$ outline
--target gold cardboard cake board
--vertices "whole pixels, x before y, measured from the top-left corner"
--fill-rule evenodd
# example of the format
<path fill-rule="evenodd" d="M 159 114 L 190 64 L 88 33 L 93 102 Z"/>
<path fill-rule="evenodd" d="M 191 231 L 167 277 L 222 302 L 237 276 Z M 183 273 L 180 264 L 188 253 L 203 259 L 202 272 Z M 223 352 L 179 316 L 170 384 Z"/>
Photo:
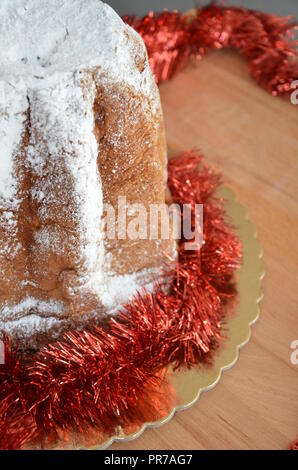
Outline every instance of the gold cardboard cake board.
<path fill-rule="evenodd" d="M 248 219 L 246 210 L 236 199 L 233 191 L 226 187 L 222 187 L 219 191 L 219 196 L 226 201 L 227 212 L 243 244 L 243 263 L 237 274 L 238 302 L 233 315 L 227 316 L 224 331 L 225 336 L 224 347 L 220 348 L 218 353 L 214 358 L 213 365 L 208 367 L 203 366 L 191 369 L 182 369 L 175 371 L 169 370 L 166 377 L 174 392 L 174 403 L 170 403 L 170 411 L 163 412 L 152 421 L 143 423 L 127 429 L 119 428 L 115 434 L 109 437 L 103 437 L 93 449 L 103 449 L 109 447 L 113 442 L 122 441 L 128 441 L 139 437 L 147 427 L 157 427 L 167 422 L 174 416 L 175 412 L 189 407 L 197 401 L 201 393 L 209 390 L 217 384 L 223 371 L 233 366 L 239 357 L 239 349 L 249 341 L 251 333 L 251 326 L 259 317 L 259 303 L 263 296 L 262 281 L 266 271 L 262 259 L 262 249 L 257 238 L 257 231 L 255 227 Z M 73 447 L 79 448 L 79 446 L 73 442 Z"/>

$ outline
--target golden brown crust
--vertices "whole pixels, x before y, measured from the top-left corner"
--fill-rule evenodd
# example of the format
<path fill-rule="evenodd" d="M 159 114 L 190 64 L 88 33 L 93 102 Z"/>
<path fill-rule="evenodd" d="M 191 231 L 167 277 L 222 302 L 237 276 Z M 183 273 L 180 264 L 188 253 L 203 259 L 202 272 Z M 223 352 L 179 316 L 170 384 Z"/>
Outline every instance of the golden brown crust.
<path fill-rule="evenodd" d="M 144 205 L 149 212 L 150 204 L 165 204 L 166 146 L 162 116 L 160 108 L 154 115 L 150 103 L 144 106 L 145 97 L 139 96 L 126 86 L 116 90 L 111 86 L 108 91 L 99 85 L 94 110 L 96 127 L 95 132 L 98 137 L 98 164 L 102 181 L 104 202 L 111 205 L 115 208 L 117 217 L 118 197 L 125 196 L 128 204 L 140 203 Z M 109 240 L 105 239 L 106 250 L 112 255 L 111 268 L 118 274 L 123 274 L 160 265 L 164 256 L 164 252 L 173 252 L 173 240 Z M 114 135 L 120 136 L 115 144 Z M 148 218 L 148 234 L 149 232 L 149 216 Z"/>

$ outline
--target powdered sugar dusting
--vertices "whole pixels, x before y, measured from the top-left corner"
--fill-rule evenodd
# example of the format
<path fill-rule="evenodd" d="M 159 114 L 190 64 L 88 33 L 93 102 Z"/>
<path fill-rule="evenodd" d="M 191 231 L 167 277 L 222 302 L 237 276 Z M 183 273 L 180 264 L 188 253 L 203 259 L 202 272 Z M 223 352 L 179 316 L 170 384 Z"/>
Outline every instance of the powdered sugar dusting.
<path fill-rule="evenodd" d="M 87 325 L 89 321 L 96 321 L 104 315 L 116 315 L 122 307 L 121 305 L 130 301 L 137 292 L 144 288 L 148 292 L 152 292 L 155 284 L 154 279 L 158 279 L 159 273 L 158 268 L 120 276 L 105 276 L 105 281 L 101 286 L 96 282 L 95 286 L 101 290 L 101 297 L 104 307 L 104 312 L 91 311 L 81 319 L 64 318 L 65 310 L 62 302 L 54 301 L 45 302 L 32 298 L 28 297 L 18 304 L 13 306 L 5 306 L 1 309 L 0 316 L 0 331 L 1 331 L 21 341 L 23 347 L 35 347 L 37 343 L 32 333 L 44 334 L 53 338 L 58 337 L 62 328 L 83 327 Z M 153 280 L 149 283 L 145 281 L 149 277 Z M 98 277 L 92 281 L 100 281 Z M 23 316 L 25 311 L 27 316 Z"/>
<path fill-rule="evenodd" d="M 160 110 L 159 95 L 148 64 L 146 49 L 140 37 L 118 17 L 110 7 L 98 0 L 13 0 L 1 0 L 0 5 L 0 227 L 10 231 L 3 259 L 15 256 L 22 247 L 18 241 L 17 211 L 19 202 L 17 198 L 18 183 L 15 176 L 15 156 L 20 148 L 29 108 L 30 138 L 23 161 L 31 179 L 29 199 L 37 210 L 37 225 L 32 238 L 34 249 L 29 251 L 31 272 L 25 275 L 22 283 L 42 292 L 42 282 L 47 280 L 50 252 L 52 266 L 58 260 L 55 283 L 65 278 L 65 299 L 79 298 L 90 292 L 97 297 L 105 313 L 117 313 L 120 304 L 129 300 L 153 275 L 152 269 L 120 276 L 113 275 L 108 268 L 101 225 L 103 206 L 102 185 L 97 163 L 98 147 L 94 131 L 94 103 L 97 85 L 127 85 L 144 98 L 143 105 L 147 112 L 154 113 Z M 7 303 L 0 305 L 0 330 L 29 339 L 33 331 L 48 332 L 65 323 L 65 304 L 61 301 L 47 301 L 32 297 L 28 297 L 13 305 Z M 121 118 L 118 130 L 113 136 L 115 146 L 121 142 Z M 67 259 L 65 271 L 59 272 L 59 259 Z M 74 259 L 69 260 L 69 253 L 75 253 Z M 0 256 L 4 252 L 0 239 Z M 96 312 L 87 312 L 91 317 Z"/>
<path fill-rule="evenodd" d="M 120 305 L 132 300 L 137 291 L 146 286 L 147 292 L 152 292 L 154 285 L 153 279 L 157 280 L 160 273 L 158 268 L 149 270 L 147 269 L 137 273 L 126 274 L 119 276 L 106 276 L 105 291 L 102 291 L 101 300 L 106 309 L 109 314 L 116 313 Z M 147 279 L 152 279 L 152 282 L 146 283 Z"/>
<path fill-rule="evenodd" d="M 63 314 L 63 303 L 56 301 L 41 301 L 31 297 L 27 297 L 16 305 L 12 309 L 10 305 L 4 305 L 1 310 L 1 316 L 4 321 L 14 320 L 18 317 L 18 313 L 22 315 L 26 312 L 34 311 L 38 311 L 40 315 L 44 313 L 48 314 L 51 312 L 57 314 Z"/>
<path fill-rule="evenodd" d="M 52 338 L 58 337 L 62 325 L 66 326 L 69 322 L 66 320 L 61 320 L 54 317 L 42 317 L 39 315 L 34 314 L 30 314 L 17 320 L 10 321 L 10 320 L 4 322 L 0 321 L 0 330 L 13 337 L 18 339 L 23 347 L 32 347 L 36 346 L 36 345 L 33 333 L 44 334 L 47 336 L 50 332 Z"/>
<path fill-rule="evenodd" d="M 0 7 L 0 174 L 0 196 L 13 197 L 15 185 L 13 175 L 13 155 L 19 148 L 27 105 L 27 93 L 37 89 L 55 87 L 62 80 L 78 70 L 94 68 L 100 78 L 117 83 L 126 83 L 142 94 L 151 98 L 153 113 L 159 103 L 158 93 L 152 82 L 152 76 L 147 60 L 144 60 L 144 67 L 138 69 L 137 64 L 148 57 L 142 40 L 135 31 L 123 23 L 121 19 L 109 6 L 98 0 L 50 0 L 39 0 L 38 2 L 30 0 L 1 0 Z M 132 35 L 136 41 L 131 40 Z"/>

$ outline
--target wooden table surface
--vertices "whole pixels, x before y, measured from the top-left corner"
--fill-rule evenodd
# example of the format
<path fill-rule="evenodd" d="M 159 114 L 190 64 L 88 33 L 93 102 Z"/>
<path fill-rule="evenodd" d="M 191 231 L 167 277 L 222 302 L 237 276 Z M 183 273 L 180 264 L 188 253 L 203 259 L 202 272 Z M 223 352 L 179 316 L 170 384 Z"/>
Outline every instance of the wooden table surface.
<path fill-rule="evenodd" d="M 146 430 L 141 437 L 128 443 L 115 443 L 111 449 L 283 449 L 298 436 L 298 366 L 291 363 L 291 343 L 298 338 L 298 287 L 297 283 L 298 265 L 298 107 L 283 99 L 272 97 L 257 86 L 249 76 L 246 62 L 233 53 L 225 51 L 214 53 L 203 60 L 197 68 L 190 67 L 160 88 L 165 117 L 168 143 L 171 147 L 181 150 L 197 147 L 203 151 L 206 161 L 221 171 L 227 183 L 236 191 L 239 201 L 248 208 L 250 219 L 258 226 L 259 237 L 264 250 L 264 258 L 267 273 L 264 282 L 264 296 L 259 320 L 253 327 L 251 341 L 241 350 L 239 360 L 233 368 L 224 373 L 219 383 L 213 390 L 202 394 L 197 403 L 189 410 L 180 412 L 167 424 L 157 429 Z"/>

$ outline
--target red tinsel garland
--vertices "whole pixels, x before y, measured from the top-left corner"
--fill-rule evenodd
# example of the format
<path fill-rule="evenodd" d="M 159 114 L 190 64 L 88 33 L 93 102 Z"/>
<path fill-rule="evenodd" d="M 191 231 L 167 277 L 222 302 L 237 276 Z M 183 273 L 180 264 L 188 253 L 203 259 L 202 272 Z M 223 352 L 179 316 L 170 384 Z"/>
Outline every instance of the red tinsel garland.
<path fill-rule="evenodd" d="M 5 339 L 6 350 L 5 365 L 0 367 L 0 448 L 18 448 L 29 442 L 46 440 L 48 446 L 58 437 L 65 439 L 70 431 L 84 432 L 87 437 L 93 429 L 113 432 L 117 425 L 125 424 L 131 415 L 135 421 L 144 411 L 144 400 L 139 399 L 146 393 L 152 408 L 152 395 L 147 391 L 161 384 L 160 375 L 168 364 L 173 363 L 177 366 L 210 362 L 210 354 L 218 344 L 226 303 L 235 297 L 233 276 L 241 257 L 240 244 L 226 220 L 222 201 L 216 199 L 214 193 L 220 182 L 220 177 L 206 166 L 200 167 L 201 158 L 197 153 L 187 152 L 169 162 L 169 185 L 175 202 L 180 204 L 191 203 L 194 211 L 194 203 L 204 204 L 204 231 L 205 243 L 200 251 L 189 251 L 184 249 L 184 240 L 179 245 L 179 260 L 171 278 L 171 288 L 168 294 L 158 287 L 155 294 L 141 293 L 115 318 L 111 318 L 105 327 L 94 326 L 84 330 L 65 334 L 61 342 L 49 345 L 35 355 L 23 356 L 13 351 L 9 339 Z"/>
<path fill-rule="evenodd" d="M 221 6 L 214 3 L 203 8 L 195 10 L 193 14 L 184 15 L 178 12 L 150 13 L 143 18 L 128 16 L 122 18 L 141 35 L 146 45 L 152 70 L 158 83 L 172 78 L 177 72 L 185 67 L 190 58 L 201 58 L 209 51 L 215 49 L 230 48 L 235 49 L 248 60 L 251 74 L 258 84 L 274 96 L 288 94 L 291 90 L 291 85 L 293 81 L 298 79 L 298 68 L 297 53 L 295 49 L 296 42 L 289 39 L 297 25 L 288 18 L 282 18 L 272 14 L 267 14 L 242 8 Z"/>

